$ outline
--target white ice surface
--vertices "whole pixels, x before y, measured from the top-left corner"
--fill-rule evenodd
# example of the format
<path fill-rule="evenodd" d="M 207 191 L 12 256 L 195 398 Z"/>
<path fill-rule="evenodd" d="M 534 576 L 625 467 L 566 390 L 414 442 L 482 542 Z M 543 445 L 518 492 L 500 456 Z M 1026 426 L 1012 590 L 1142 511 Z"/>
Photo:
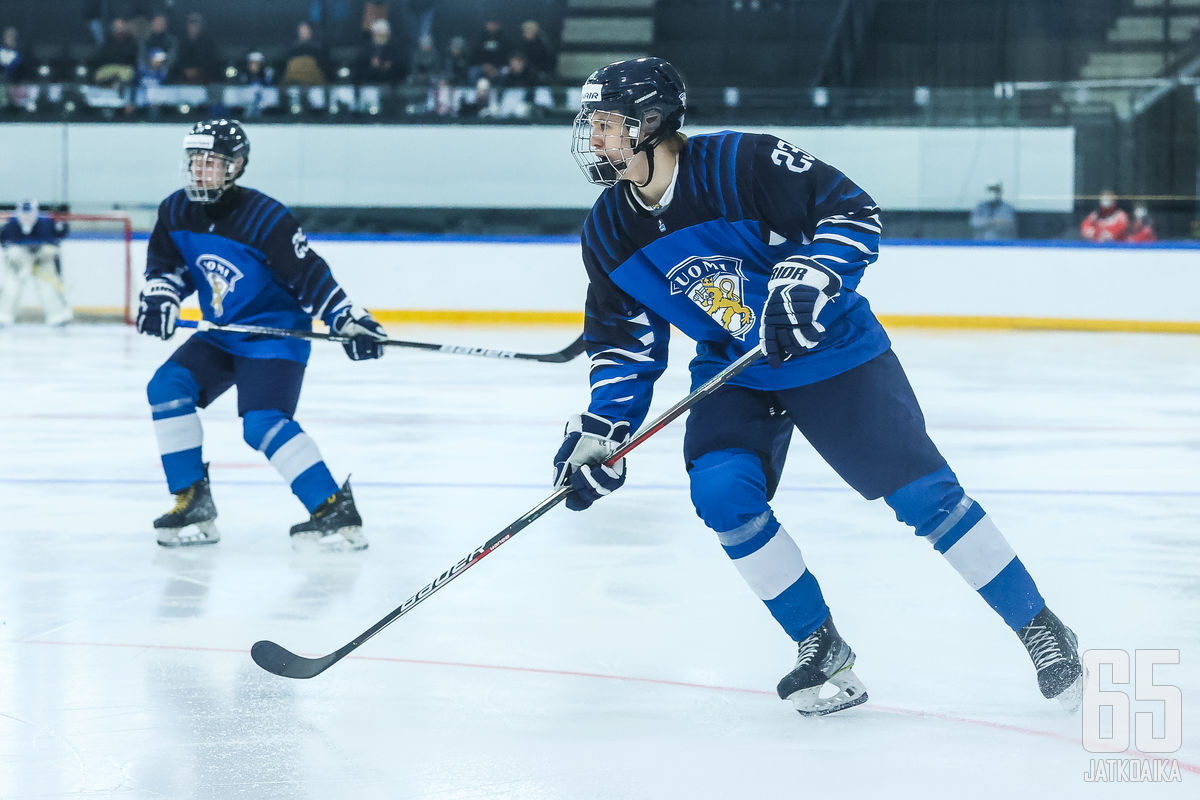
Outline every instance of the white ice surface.
<path fill-rule="evenodd" d="M 586 359 L 558 365 L 393 350 L 380 362 L 352 363 L 336 345 L 316 345 L 297 416 L 340 479 L 350 473 L 372 547 L 362 554 L 301 558 L 291 554 L 286 529 L 307 515 L 263 458 L 243 444 L 232 393 L 202 414 L 223 541 L 209 549 L 172 551 L 155 546 L 150 521 L 169 507 L 144 397 L 144 383 L 174 347 L 118 326 L 76 325 L 62 331 L 26 324 L 0 333 L 0 798 L 521 798 L 1071 798 L 1200 797 L 1200 337 L 1053 333 L 892 332 L 937 441 L 966 487 L 991 512 L 1055 609 L 1090 648 L 1178 648 L 1183 662 L 1156 674 L 1182 690 L 1184 735 L 1178 784 L 1087 784 L 1081 722 L 1040 698 L 1027 656 L 1013 635 L 930 548 L 897 523 L 882 501 L 864 502 L 797 440 L 775 506 L 820 581 L 872 698 L 864 707 L 826 718 L 803 720 L 773 694 L 795 651 L 691 510 L 681 461 L 682 421 L 660 432 L 630 457 L 628 486 L 582 515 L 558 507 L 324 674 L 307 682 L 278 678 L 255 667 L 247 650 L 264 637 L 311 656 L 341 647 L 545 497 L 564 418 L 586 406 Z M 391 327 L 398 338 L 551 351 L 575 336 L 568 328 Z M 659 411 L 687 392 L 688 343 L 679 338 L 654 403 Z"/>

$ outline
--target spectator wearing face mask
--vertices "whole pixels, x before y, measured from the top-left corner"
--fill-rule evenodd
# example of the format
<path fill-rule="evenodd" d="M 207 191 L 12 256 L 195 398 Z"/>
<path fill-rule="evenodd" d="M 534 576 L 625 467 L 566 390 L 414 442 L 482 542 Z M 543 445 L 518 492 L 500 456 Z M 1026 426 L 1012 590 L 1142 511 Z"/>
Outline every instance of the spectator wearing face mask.
<path fill-rule="evenodd" d="M 1139 203 L 1134 209 L 1133 218 L 1129 230 L 1127 241 L 1134 243 L 1152 243 L 1157 241 L 1154 219 L 1148 214 L 1148 208 L 1143 204 Z"/>
<path fill-rule="evenodd" d="M 1128 214 L 1117 206 L 1118 198 L 1112 190 L 1106 189 L 1100 193 L 1098 207 L 1085 218 L 1081 225 L 1081 234 L 1085 240 L 1099 243 L 1120 242 L 1125 240 L 1129 224 Z"/>
<path fill-rule="evenodd" d="M 970 216 L 969 222 L 976 240 L 993 241 L 1015 239 L 1017 234 L 1015 208 L 1002 199 L 1002 183 L 996 182 L 986 187 L 987 197 L 974 208 Z"/>

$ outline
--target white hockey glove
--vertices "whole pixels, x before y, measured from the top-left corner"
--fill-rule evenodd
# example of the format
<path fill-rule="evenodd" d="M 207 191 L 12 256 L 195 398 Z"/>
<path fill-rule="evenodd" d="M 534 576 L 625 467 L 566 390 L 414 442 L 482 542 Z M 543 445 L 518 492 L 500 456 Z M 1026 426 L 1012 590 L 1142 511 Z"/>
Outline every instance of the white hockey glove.
<path fill-rule="evenodd" d="M 564 429 L 564 439 L 554 458 L 554 474 L 553 483 L 555 487 L 570 486 L 573 490 L 567 495 L 566 506 L 573 510 L 584 510 L 598 499 L 618 489 L 625 481 L 625 458 L 621 459 L 610 467 L 603 464 L 618 448 L 630 439 L 630 424 L 625 421 L 613 423 L 599 416 L 586 412 L 569 418 Z"/>
<path fill-rule="evenodd" d="M 383 355 L 384 348 L 381 343 L 387 340 L 387 334 L 368 312 L 364 310 L 356 317 L 351 307 L 347 306 L 336 315 L 330 324 L 331 329 L 334 335 L 347 338 L 343 345 L 348 357 L 353 360 L 377 359 Z"/>
<path fill-rule="evenodd" d="M 168 280 L 159 278 L 149 281 L 140 293 L 136 327 L 138 332 L 167 340 L 174 334 L 179 315 L 181 298 L 178 288 Z"/>
<path fill-rule="evenodd" d="M 768 297 L 763 310 L 760 326 L 760 335 L 771 367 L 776 368 L 789 359 L 803 354 L 818 344 L 824 337 L 825 327 L 816 320 L 824 306 L 841 292 L 842 281 L 835 272 L 810 259 L 798 260 L 786 260 L 775 265 L 768 286 Z"/>

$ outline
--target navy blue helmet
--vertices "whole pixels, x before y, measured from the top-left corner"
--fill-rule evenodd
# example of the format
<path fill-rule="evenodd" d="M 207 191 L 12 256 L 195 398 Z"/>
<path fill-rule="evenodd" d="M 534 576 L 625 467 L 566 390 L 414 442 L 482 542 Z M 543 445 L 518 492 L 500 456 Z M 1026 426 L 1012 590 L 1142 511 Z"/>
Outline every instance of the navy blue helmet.
<path fill-rule="evenodd" d="M 631 158 L 640 151 L 650 154 L 654 147 L 681 128 L 686 110 L 686 85 L 681 73 L 667 61 L 656 57 L 644 57 L 609 64 L 593 72 L 582 85 L 581 110 L 575 121 L 572 151 L 580 167 L 591 182 L 606 186 L 614 185 L 623 175 Z M 610 143 L 597 149 L 596 142 L 618 125 L 627 139 L 618 147 Z"/>
<path fill-rule="evenodd" d="M 243 174 L 249 159 L 250 143 L 240 123 L 236 120 L 213 119 L 196 123 L 185 137 L 183 145 L 185 153 L 183 167 L 185 189 L 190 199 L 197 202 L 210 203 L 215 201 Z"/>

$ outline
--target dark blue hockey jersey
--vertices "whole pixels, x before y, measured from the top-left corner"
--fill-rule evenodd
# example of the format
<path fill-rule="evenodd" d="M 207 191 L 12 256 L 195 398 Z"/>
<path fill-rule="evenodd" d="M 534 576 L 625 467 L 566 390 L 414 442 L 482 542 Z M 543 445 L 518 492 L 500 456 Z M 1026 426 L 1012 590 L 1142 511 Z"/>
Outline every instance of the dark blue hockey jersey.
<path fill-rule="evenodd" d="M 37 246 L 44 244 L 57 244 L 68 235 L 69 227 L 65 222 L 53 220 L 50 216 L 39 216 L 30 232 L 26 234 L 21 228 L 17 218 L 13 215 L 0 230 L 0 245 L 6 246 L 11 245 Z"/>
<path fill-rule="evenodd" d="M 150 238 L 145 276 L 149 280 L 163 276 L 182 289 L 184 297 L 196 291 L 204 319 L 220 324 L 244 324 L 309 331 L 313 317 L 330 322 L 337 311 L 350 304 L 326 262 L 311 249 L 297 220 L 282 203 L 256 190 L 235 186 L 213 204 L 192 203 L 180 189 L 161 203 L 156 224 Z M 226 351 L 255 358 L 284 358 L 306 363 L 311 347 L 307 340 L 218 332 L 198 333 Z"/>
<path fill-rule="evenodd" d="M 679 155 L 676 180 L 663 209 L 648 209 L 635 198 L 627 181 L 605 190 L 585 221 L 581 241 L 589 281 L 584 336 L 592 362 L 590 411 L 612 420 L 628 420 L 635 429 L 645 420 L 654 381 L 666 367 L 669 336 L 672 324 L 698 343 L 691 367 L 693 386 L 698 386 L 759 343 L 759 322 L 773 265 L 790 256 L 814 259 L 842 276 L 843 292 L 826 306 L 819 319 L 828 331 L 819 346 L 774 370 L 763 361 L 743 371 L 732 383 L 760 389 L 787 388 L 821 381 L 864 363 L 890 348 L 890 341 L 864 298 L 855 291 L 867 265 L 876 260 L 881 229 L 876 204 L 866 193 L 837 170 L 772 135 L 725 132 L 688 138 Z"/>

